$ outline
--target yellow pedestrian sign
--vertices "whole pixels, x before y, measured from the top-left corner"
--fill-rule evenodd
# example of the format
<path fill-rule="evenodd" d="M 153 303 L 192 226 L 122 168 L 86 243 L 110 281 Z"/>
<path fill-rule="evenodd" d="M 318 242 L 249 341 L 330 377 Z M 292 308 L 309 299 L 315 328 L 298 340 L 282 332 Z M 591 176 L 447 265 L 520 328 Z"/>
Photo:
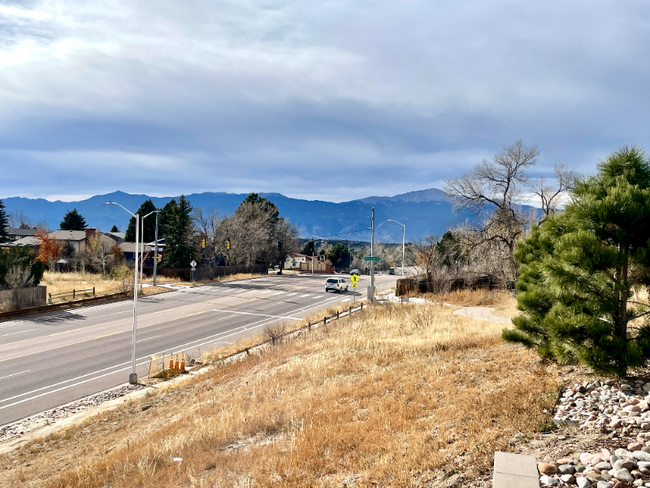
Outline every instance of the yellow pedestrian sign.
<path fill-rule="evenodd" d="M 359 279 L 358 275 L 355 274 L 351 276 L 350 279 L 352 282 L 352 287 L 355 288 L 357 287 L 357 283 Z"/>

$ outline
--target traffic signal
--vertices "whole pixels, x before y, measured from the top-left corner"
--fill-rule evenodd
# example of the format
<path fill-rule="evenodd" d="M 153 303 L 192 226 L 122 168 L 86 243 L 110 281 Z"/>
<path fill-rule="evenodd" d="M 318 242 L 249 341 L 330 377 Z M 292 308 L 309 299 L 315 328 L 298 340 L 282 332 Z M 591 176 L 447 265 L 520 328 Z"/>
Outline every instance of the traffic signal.
<path fill-rule="evenodd" d="M 309 243 L 308 251 L 313 254 L 314 252 L 314 243 L 315 242 L 311 241 Z"/>
<path fill-rule="evenodd" d="M 205 249 L 206 245 L 206 239 L 204 239 L 206 238 L 202 239 L 202 249 Z"/>
<path fill-rule="evenodd" d="M 278 251 L 280 251 L 281 253 L 282 249 L 282 243 L 283 245 L 282 241 L 278 241 Z"/>
<path fill-rule="evenodd" d="M 226 241 L 226 246 L 227 250 L 230 250 L 231 248 L 231 241 L 229 240 Z"/>
<path fill-rule="evenodd" d="M 162 258 L 162 255 L 160 254 L 158 254 L 157 257 L 157 261 L 159 264 Z"/>

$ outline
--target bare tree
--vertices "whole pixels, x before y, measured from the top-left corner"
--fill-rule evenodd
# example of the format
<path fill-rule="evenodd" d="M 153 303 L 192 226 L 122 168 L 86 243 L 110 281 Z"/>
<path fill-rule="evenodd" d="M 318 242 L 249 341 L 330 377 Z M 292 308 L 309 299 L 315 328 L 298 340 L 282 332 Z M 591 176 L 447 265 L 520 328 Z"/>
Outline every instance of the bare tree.
<path fill-rule="evenodd" d="M 10 228 L 14 228 L 27 229 L 31 228 L 32 225 L 29 219 L 22 210 L 18 210 L 12 212 L 8 214 L 8 224 Z"/>
<path fill-rule="evenodd" d="M 106 273 L 106 266 L 113 258 L 113 253 L 114 241 L 108 237 L 105 236 L 99 232 L 97 232 L 89 238 L 86 247 L 86 252 L 88 260 L 96 266 L 101 267 L 102 273 Z"/>
<path fill-rule="evenodd" d="M 554 169 L 556 182 L 556 186 L 552 186 L 548 184 L 544 177 L 530 182 L 530 188 L 534 194 L 540 199 L 543 216 L 542 220 L 554 213 L 557 209 L 561 199 L 562 194 L 572 189 L 576 181 L 579 177 L 579 173 L 573 170 L 568 169 L 564 164 L 555 164 Z"/>
<path fill-rule="evenodd" d="M 504 147 L 503 152 L 494 157 L 492 161 L 485 160 L 474 167 L 474 169 L 458 178 L 447 180 L 445 190 L 450 195 L 457 210 L 467 209 L 477 216 L 483 215 L 484 220 L 472 235 L 478 239 L 474 245 L 479 246 L 484 243 L 494 242 L 506 247 L 505 258 L 508 262 L 508 268 L 513 269 L 515 274 L 509 278 L 514 280 L 516 273 L 516 264 L 512 255 L 517 240 L 523 233 L 526 221 L 519 203 L 523 202 L 522 190 L 530 183 L 525 171 L 536 163 L 539 152 L 536 146 L 526 147 L 521 140 L 512 145 Z"/>
<path fill-rule="evenodd" d="M 431 275 L 436 267 L 436 249 L 438 242 L 438 237 L 431 234 L 429 235 L 418 239 L 414 242 L 417 258 L 417 264 L 423 268 L 427 275 Z"/>
<path fill-rule="evenodd" d="M 262 202 L 244 201 L 233 215 L 220 220 L 214 229 L 214 245 L 215 253 L 220 253 L 226 256 L 228 264 L 251 266 L 257 264 L 263 264 L 282 263 L 288 254 L 297 249 L 299 232 L 296 226 L 291 224 L 283 218 L 273 215 L 274 206 L 270 208 Z"/>

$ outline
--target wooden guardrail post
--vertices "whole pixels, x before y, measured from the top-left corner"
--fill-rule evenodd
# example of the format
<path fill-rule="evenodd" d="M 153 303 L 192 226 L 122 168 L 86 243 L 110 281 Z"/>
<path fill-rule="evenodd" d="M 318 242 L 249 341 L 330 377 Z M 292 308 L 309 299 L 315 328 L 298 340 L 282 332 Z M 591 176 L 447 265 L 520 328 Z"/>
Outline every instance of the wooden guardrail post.
<path fill-rule="evenodd" d="M 337 310 L 336 315 L 337 320 L 339 320 L 340 316 L 340 312 L 338 311 Z"/>
<path fill-rule="evenodd" d="M 93 291 L 93 297 L 95 297 L 95 289 L 94 285 L 92 289 Z"/>
<path fill-rule="evenodd" d="M 324 317 L 323 321 L 323 325 L 326 325 L 327 323 L 327 317 Z"/>

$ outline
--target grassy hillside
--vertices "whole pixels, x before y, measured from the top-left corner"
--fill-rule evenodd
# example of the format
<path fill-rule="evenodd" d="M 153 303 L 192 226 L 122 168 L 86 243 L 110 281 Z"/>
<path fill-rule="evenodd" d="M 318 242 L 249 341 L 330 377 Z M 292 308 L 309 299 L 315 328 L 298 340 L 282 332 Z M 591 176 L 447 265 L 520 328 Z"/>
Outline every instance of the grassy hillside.
<path fill-rule="evenodd" d="M 378 305 L 233 364 L 212 367 L 178 385 L 164 384 L 139 400 L 0 457 L 0 486 L 96 487 L 229 486 L 444 486 L 443 479 L 462 474 L 466 482 L 475 480 L 491 466 L 495 450 L 506 449 L 517 432 L 535 432 L 548 421 L 559 385 L 533 354 L 517 346 L 501 344 L 501 324 L 453 316 L 452 309 L 431 304 Z"/>

